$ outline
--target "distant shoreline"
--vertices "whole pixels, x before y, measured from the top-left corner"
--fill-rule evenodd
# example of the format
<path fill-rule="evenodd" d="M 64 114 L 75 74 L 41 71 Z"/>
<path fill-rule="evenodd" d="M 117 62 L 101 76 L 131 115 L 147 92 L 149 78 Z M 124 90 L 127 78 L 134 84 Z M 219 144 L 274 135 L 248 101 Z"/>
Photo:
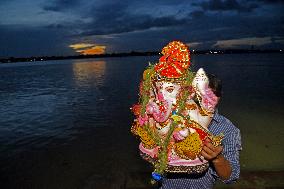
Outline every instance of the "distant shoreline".
<path fill-rule="evenodd" d="M 55 60 L 76 59 L 81 59 L 96 58 L 117 57 L 139 56 L 156 56 L 160 55 L 160 52 L 152 51 L 154 52 L 141 52 L 131 51 L 133 52 L 125 53 L 112 53 L 108 54 L 92 55 L 84 55 L 64 56 L 49 56 L 29 57 L 13 58 L 15 57 L 4 58 L 0 59 L 0 63 L 8 63 L 25 62 L 46 61 L 51 60 Z M 284 53 L 284 51 L 282 50 L 256 50 L 236 49 L 232 49 L 230 50 L 201 50 L 191 51 L 191 54 L 236 54 L 255 53 Z"/>

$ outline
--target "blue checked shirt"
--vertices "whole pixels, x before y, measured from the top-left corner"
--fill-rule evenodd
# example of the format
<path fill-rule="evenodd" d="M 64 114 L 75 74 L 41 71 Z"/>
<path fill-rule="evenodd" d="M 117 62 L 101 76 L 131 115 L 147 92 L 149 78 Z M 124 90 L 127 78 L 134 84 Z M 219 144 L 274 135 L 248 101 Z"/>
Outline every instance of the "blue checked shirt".
<path fill-rule="evenodd" d="M 218 176 L 212 165 L 211 164 L 209 168 L 206 173 L 198 176 L 192 175 L 188 175 L 188 177 L 178 178 L 180 177 L 174 178 L 164 178 L 162 181 L 162 185 L 160 189 L 208 189 L 212 188 L 217 179 L 218 179 L 225 183 L 231 183 L 235 181 L 239 178 L 240 170 L 239 157 L 239 153 L 241 149 L 241 139 L 240 130 L 233 125 L 229 120 L 221 115 L 216 111 L 212 120 L 209 126 L 209 130 L 212 134 L 217 135 L 221 133 L 225 134 L 222 143 L 223 147 L 223 151 L 222 153 L 224 156 L 230 163 L 232 167 L 232 174 L 228 180 L 221 180 Z"/>

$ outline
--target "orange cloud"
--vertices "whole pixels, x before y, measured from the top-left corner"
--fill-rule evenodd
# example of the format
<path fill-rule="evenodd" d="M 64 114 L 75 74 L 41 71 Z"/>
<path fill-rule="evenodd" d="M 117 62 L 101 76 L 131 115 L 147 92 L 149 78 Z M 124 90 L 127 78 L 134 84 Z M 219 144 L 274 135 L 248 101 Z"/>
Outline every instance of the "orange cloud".
<path fill-rule="evenodd" d="M 91 55 L 104 54 L 106 50 L 106 46 L 93 44 L 91 43 L 78 43 L 76 44 L 72 44 L 68 46 L 76 51 L 84 55 Z"/>
<path fill-rule="evenodd" d="M 78 44 L 73 44 L 68 46 L 74 49 L 80 49 L 85 48 L 92 47 L 96 44 L 86 43 L 76 43 Z"/>
<path fill-rule="evenodd" d="M 78 52 L 84 55 L 89 55 L 104 54 L 105 52 L 106 46 L 92 46 L 94 47 L 83 49 L 84 50 L 79 50 L 75 51 Z"/>

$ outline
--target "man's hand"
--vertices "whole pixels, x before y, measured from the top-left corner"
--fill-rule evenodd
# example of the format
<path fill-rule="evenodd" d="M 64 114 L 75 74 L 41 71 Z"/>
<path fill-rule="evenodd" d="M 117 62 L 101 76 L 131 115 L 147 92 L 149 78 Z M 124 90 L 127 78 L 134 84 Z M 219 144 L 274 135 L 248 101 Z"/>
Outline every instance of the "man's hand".
<path fill-rule="evenodd" d="M 211 161 L 209 160 L 213 160 L 223 151 L 223 147 L 221 146 L 216 146 L 218 147 L 213 146 L 213 145 L 210 140 L 210 139 L 207 138 L 203 144 L 203 148 L 202 149 L 201 154 L 206 160 Z"/>
<path fill-rule="evenodd" d="M 221 146 L 214 147 L 210 140 L 210 139 L 207 138 L 204 143 L 203 148 L 201 152 L 201 155 L 207 160 L 212 162 L 215 169 L 218 175 L 222 180 L 226 180 L 229 179 L 232 172 L 232 168 L 229 161 L 221 154 L 223 150 L 223 147 Z"/>

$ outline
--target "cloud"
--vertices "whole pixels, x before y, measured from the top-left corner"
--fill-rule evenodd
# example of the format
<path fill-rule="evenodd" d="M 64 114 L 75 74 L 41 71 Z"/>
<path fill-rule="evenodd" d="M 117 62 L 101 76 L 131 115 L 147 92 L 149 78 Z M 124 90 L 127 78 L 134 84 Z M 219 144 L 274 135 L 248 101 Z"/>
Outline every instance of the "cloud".
<path fill-rule="evenodd" d="M 5 5 L 7 3 L 11 3 L 15 0 L 1 0 L 0 3 L 0 5 Z"/>
<path fill-rule="evenodd" d="M 77 52 L 84 55 L 92 55 L 101 54 L 105 54 L 106 48 L 106 46 L 93 44 L 91 43 L 79 43 L 75 44 L 72 44 L 68 46 L 70 47 L 76 51 Z"/>
<path fill-rule="evenodd" d="M 76 50 L 79 49 L 91 47 L 92 47 L 96 44 L 86 43 L 76 43 L 78 44 L 73 44 L 68 46 Z"/>
<path fill-rule="evenodd" d="M 256 1 L 262 2 L 268 4 L 283 4 L 284 2 L 284 0 L 258 0 Z"/>
<path fill-rule="evenodd" d="M 159 28 L 155 30 L 146 30 L 138 32 L 134 32 L 117 35 L 117 38 L 113 40 L 109 40 L 109 42 L 115 44 L 121 48 L 121 47 L 125 50 L 126 47 L 130 47 L 135 48 L 135 50 L 152 48 L 156 50 L 172 40 L 179 40 L 189 44 L 194 43 L 192 47 L 199 50 L 212 48 L 218 41 L 222 41 L 246 38 L 256 37 L 256 40 L 269 36 L 283 36 L 280 25 L 281 25 L 281 18 L 275 18 L 272 20 L 269 18 L 264 18 L 256 16 L 240 15 L 242 14 L 225 16 L 221 13 L 212 13 L 209 15 L 205 15 L 197 19 L 190 19 L 183 25 L 165 29 Z M 242 46 L 237 46 L 240 48 L 250 46 L 250 41 L 243 41 Z M 129 45 L 128 46 L 124 46 L 126 40 Z M 267 47 L 268 43 L 263 46 Z"/>
<path fill-rule="evenodd" d="M 130 32 L 139 31 L 145 30 L 153 28 L 159 28 L 172 27 L 181 25 L 185 24 L 187 18 L 178 18 L 170 13 L 162 16 L 157 16 L 149 14 L 142 12 L 136 12 L 132 9 L 130 4 L 124 3 L 120 3 L 112 2 L 100 6 L 96 6 L 92 8 L 88 14 L 88 17 L 93 21 L 85 25 L 84 31 L 80 34 L 83 36 L 113 34 L 118 34 Z M 111 6 L 111 12 L 108 11 Z M 152 9 L 149 6 L 148 9 Z"/>
<path fill-rule="evenodd" d="M 210 1 L 205 1 L 200 3 L 199 6 L 203 8 L 203 10 L 216 11 L 231 11 L 246 12 L 250 12 L 256 8 L 258 7 L 258 5 L 254 3 L 250 3 L 245 1 L 240 2 L 236 0 L 208 0 Z"/>
<path fill-rule="evenodd" d="M 68 48 L 65 47 L 72 42 L 66 35 L 66 31 L 45 28 L 35 27 L 30 27 L 19 25 L 0 25 L 0 57 L 18 57 L 41 56 L 53 56 L 72 55 L 73 52 Z"/>
<path fill-rule="evenodd" d="M 243 46 L 262 46 L 268 44 L 269 44 L 273 41 L 271 41 L 271 37 L 261 37 L 263 38 L 256 37 L 253 37 L 249 38 L 242 38 L 238 39 L 224 40 L 217 41 L 215 45 L 213 45 L 214 47 L 219 48 L 237 48 Z"/>
<path fill-rule="evenodd" d="M 258 40 L 267 37 L 271 37 L 271 46 L 265 43 L 264 47 L 281 47 L 283 39 L 275 38 L 277 36 L 283 37 L 283 10 L 282 1 L 254 0 L 250 1 L 240 0 L 196 0 L 194 4 L 186 0 L 182 0 L 177 3 L 173 0 L 141 1 L 95 0 L 91 1 L 87 0 L 32 0 L 28 1 L 14 0 L 10 1 L 4 0 L 6 2 L 0 6 L 0 29 L 0 56 L 58 55 L 67 55 L 74 54 L 78 50 L 82 53 L 95 52 L 99 53 L 94 46 L 105 46 L 105 51 L 110 52 L 151 51 L 158 50 L 172 40 L 179 40 L 189 44 L 196 49 L 207 49 L 217 44 L 222 45 L 229 44 L 229 40 L 244 39 L 254 37 Z M 91 45 L 76 49 L 68 46 L 83 42 Z M 243 44 L 246 48 L 245 41 L 239 43 L 230 41 L 235 46 Z M 12 24 L 17 25 L 17 29 L 10 29 Z M 91 47 L 93 41 L 97 42 Z M 101 53 L 103 48 L 99 48 Z"/>
<path fill-rule="evenodd" d="M 90 48 L 82 50 L 78 50 L 75 52 L 78 52 L 84 55 L 92 55 L 105 54 L 105 51 L 106 47 L 104 46 L 95 46 Z"/>
<path fill-rule="evenodd" d="M 72 8 L 79 4 L 80 2 L 80 0 L 52 0 L 54 1 L 49 1 L 47 4 L 43 5 L 43 10 L 48 11 L 53 11 L 57 12 L 62 11 L 67 9 Z"/>
<path fill-rule="evenodd" d="M 105 23 L 101 23 L 100 21 L 96 21 L 89 25 L 85 31 L 80 34 L 80 35 L 85 36 L 96 35 L 117 34 L 125 33 L 130 32 L 145 30 L 153 28 L 160 28 L 176 26 L 185 24 L 186 23 L 186 19 L 177 19 L 173 17 L 168 16 L 166 17 L 154 18 L 150 16 L 144 15 L 140 15 L 138 16 L 125 16 L 123 19 L 119 20 L 109 20 L 109 22 Z M 98 25 L 100 25 L 100 27 L 94 27 Z"/>
<path fill-rule="evenodd" d="M 204 11 L 198 10 L 194 11 L 193 11 L 189 13 L 189 17 L 190 16 L 194 19 L 202 17 L 205 15 Z"/>
<path fill-rule="evenodd" d="M 173 1 L 160 1 L 155 3 L 151 2 L 147 2 L 123 1 L 112 1 L 108 0 L 104 1 L 88 1 L 84 0 L 80 1 L 76 0 L 69 1 L 65 0 L 61 0 L 55 1 L 55 0 L 50 3 L 42 4 L 42 9 L 48 12 L 51 11 L 63 13 L 70 15 L 77 15 L 79 20 L 85 21 L 85 23 L 79 22 L 73 24 L 75 25 L 79 25 L 80 31 L 76 32 L 76 35 L 85 36 L 100 35 L 117 34 L 145 30 L 153 28 L 161 28 L 178 26 L 184 24 L 188 18 L 184 17 L 187 15 L 178 14 L 178 12 L 185 12 L 178 10 L 185 7 L 173 8 Z M 50 24 L 49 27 L 61 27 L 67 24 L 63 23 L 57 23 L 53 24 Z M 159 14 L 155 9 L 159 9 Z M 65 23 L 70 23 L 67 19 Z"/>
<path fill-rule="evenodd" d="M 200 42 L 189 42 L 191 43 L 187 43 L 187 45 L 190 49 L 197 48 L 199 48 L 197 47 L 202 45 L 202 43 Z"/>
<path fill-rule="evenodd" d="M 281 37 L 277 36 L 278 37 L 273 37 L 271 38 L 272 42 L 281 43 L 283 43 L 284 45 L 284 36 Z"/>

